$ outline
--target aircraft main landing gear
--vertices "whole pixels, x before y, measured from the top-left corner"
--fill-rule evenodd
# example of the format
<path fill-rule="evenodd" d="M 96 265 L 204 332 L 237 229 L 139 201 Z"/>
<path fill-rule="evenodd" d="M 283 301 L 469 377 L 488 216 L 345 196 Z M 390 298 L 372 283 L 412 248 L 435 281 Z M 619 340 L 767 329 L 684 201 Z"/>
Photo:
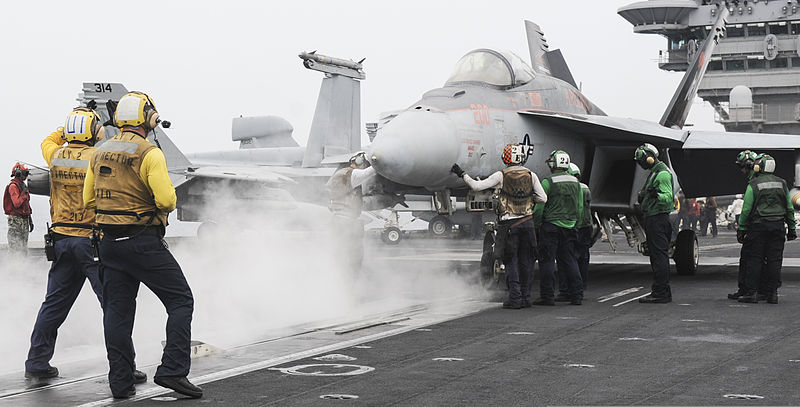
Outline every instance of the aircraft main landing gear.
<path fill-rule="evenodd" d="M 674 246 L 673 258 L 676 264 L 677 273 L 680 275 L 695 275 L 699 262 L 699 244 L 694 230 L 683 230 L 678 233 Z"/>
<path fill-rule="evenodd" d="M 494 253 L 494 230 L 489 229 L 486 233 L 484 238 L 482 255 L 480 265 L 480 274 L 479 276 L 481 285 L 494 297 L 502 297 L 503 292 L 507 290 L 505 283 L 505 268 L 500 259 L 495 258 Z"/>

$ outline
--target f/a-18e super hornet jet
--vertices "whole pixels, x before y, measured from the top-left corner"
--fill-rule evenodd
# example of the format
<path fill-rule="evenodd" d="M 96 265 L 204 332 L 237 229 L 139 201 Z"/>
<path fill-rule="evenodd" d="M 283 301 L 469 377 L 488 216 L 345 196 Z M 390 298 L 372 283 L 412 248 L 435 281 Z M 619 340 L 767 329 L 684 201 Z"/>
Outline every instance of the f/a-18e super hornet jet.
<path fill-rule="evenodd" d="M 592 207 L 607 229 L 612 219 L 623 227 L 629 243 L 645 254 L 646 248 L 642 217 L 635 208 L 637 193 L 644 183 L 647 173 L 636 165 L 633 158 L 635 148 L 645 142 L 658 146 L 662 160 L 675 172 L 686 197 L 736 194 L 744 188 L 743 181 L 733 165 L 707 165 L 713 162 L 731 162 L 739 150 L 750 149 L 771 153 L 779 163 L 778 175 L 800 184 L 800 163 L 800 136 L 686 130 L 682 128 L 715 45 L 723 38 L 728 10 L 721 6 L 715 17 L 709 17 L 707 35 L 659 123 L 627 118 L 609 117 L 580 92 L 559 50 L 550 51 L 539 26 L 529 21 L 525 22 L 532 66 L 511 52 L 477 48 L 461 58 L 444 86 L 427 92 L 409 108 L 385 117 L 366 155 L 379 175 L 379 184 L 387 195 L 431 193 L 442 217 L 458 216 L 451 204 L 451 196 L 465 197 L 467 211 L 485 211 L 491 206 L 489 197 L 469 192 L 463 181 L 450 173 L 451 164 L 457 163 L 469 174 L 483 178 L 503 168 L 501 157 L 504 145 L 519 143 L 528 134 L 534 151 L 525 165 L 542 176 L 549 173 L 544 159 L 555 149 L 565 150 L 583 171 L 582 179 L 593 191 Z M 697 238 L 692 230 L 679 232 L 673 247 L 673 256 L 680 274 L 694 274 L 698 264 Z"/>

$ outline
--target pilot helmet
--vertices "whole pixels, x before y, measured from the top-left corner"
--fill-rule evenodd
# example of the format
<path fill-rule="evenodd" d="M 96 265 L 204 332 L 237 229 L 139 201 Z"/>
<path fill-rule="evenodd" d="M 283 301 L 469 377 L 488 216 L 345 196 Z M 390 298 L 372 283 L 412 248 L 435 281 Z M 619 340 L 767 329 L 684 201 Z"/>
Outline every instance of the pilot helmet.
<path fill-rule="evenodd" d="M 548 166 L 551 170 L 562 170 L 566 171 L 569 170 L 569 166 L 571 161 L 569 155 L 565 151 L 561 150 L 553 150 L 550 154 L 546 162 Z"/>
<path fill-rule="evenodd" d="M 96 142 L 104 139 L 105 131 L 100 116 L 93 110 L 87 107 L 76 107 L 67 116 L 62 132 L 62 138 L 68 142 L 83 142 L 92 141 Z"/>
<path fill-rule="evenodd" d="M 527 159 L 528 155 L 524 145 L 518 144 L 509 144 L 504 147 L 503 152 L 502 161 L 507 165 L 520 165 L 524 164 Z"/>

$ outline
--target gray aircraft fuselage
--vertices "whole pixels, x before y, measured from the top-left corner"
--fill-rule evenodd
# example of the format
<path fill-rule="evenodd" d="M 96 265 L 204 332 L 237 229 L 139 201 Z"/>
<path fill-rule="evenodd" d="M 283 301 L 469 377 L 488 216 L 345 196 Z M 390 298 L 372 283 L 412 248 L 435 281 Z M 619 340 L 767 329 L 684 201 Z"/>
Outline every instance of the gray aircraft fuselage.
<path fill-rule="evenodd" d="M 538 76 L 526 84 L 507 89 L 475 82 L 449 83 L 443 87 L 426 92 L 418 102 L 392 119 L 382 127 L 371 145 L 369 156 L 378 173 L 389 180 L 402 185 L 425 188 L 432 191 L 450 188 L 465 188 L 464 183 L 449 171 L 453 163 L 457 163 L 471 176 L 484 178 L 505 167 L 501 159 L 503 146 L 521 142 L 525 134 L 529 134 L 535 150 L 525 165 L 542 177 L 550 174 L 544 160 L 555 149 L 567 151 L 575 163 L 583 169 L 588 149 L 585 141 L 540 123 L 536 124 L 517 112 L 527 109 L 547 110 L 565 113 L 603 115 L 604 113 L 571 85 L 559 79 L 545 76 Z"/>

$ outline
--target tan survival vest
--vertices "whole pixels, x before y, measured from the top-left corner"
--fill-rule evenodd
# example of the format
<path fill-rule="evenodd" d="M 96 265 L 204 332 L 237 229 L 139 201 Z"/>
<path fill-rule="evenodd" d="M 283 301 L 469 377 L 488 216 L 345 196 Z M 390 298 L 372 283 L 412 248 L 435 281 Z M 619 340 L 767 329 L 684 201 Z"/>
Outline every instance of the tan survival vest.
<path fill-rule="evenodd" d="M 498 196 L 498 212 L 501 217 L 505 215 L 512 217 L 520 217 L 533 215 L 533 188 L 531 171 L 525 167 L 519 166 L 511 166 L 502 170 L 503 180 L 502 187 Z"/>
<path fill-rule="evenodd" d="M 92 234 L 92 226 L 95 222 L 95 214 L 93 209 L 85 209 L 83 201 L 83 188 L 84 182 L 90 159 L 97 148 L 81 144 L 68 144 L 55 151 L 50 164 L 50 209 L 51 219 L 53 223 L 52 230 L 56 233 L 69 236 L 88 237 Z"/>
<path fill-rule="evenodd" d="M 167 225 L 167 214 L 158 210 L 153 194 L 146 186 L 140 176 L 140 169 L 143 159 L 148 152 L 156 147 L 146 139 L 133 132 L 123 132 L 98 147 L 91 164 L 95 179 L 95 191 L 97 210 L 96 220 L 99 225 Z"/>
<path fill-rule="evenodd" d="M 353 168 L 347 167 L 338 170 L 333 174 L 326 184 L 331 199 L 329 208 L 335 215 L 344 216 L 352 218 L 357 218 L 361 215 L 362 199 L 362 194 L 361 187 L 353 188 L 351 182 L 351 177 Z"/>

